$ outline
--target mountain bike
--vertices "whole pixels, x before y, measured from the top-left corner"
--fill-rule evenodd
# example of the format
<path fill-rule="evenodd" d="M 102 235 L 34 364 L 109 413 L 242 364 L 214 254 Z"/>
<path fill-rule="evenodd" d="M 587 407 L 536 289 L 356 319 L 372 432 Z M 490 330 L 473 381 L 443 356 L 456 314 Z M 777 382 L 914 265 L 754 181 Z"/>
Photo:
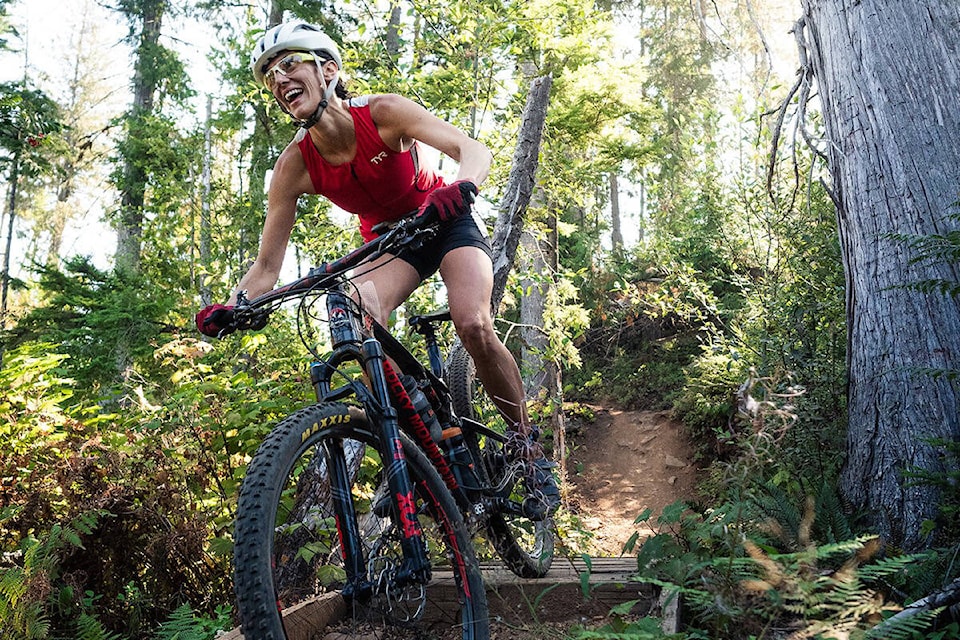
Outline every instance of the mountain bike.
<path fill-rule="evenodd" d="M 472 538 L 487 539 L 513 572 L 524 577 L 541 577 L 549 568 L 553 554 L 552 526 L 531 486 L 529 466 L 514 432 L 495 427 L 497 419 L 477 412 L 479 390 L 467 352 L 455 348 L 445 366 L 437 336 L 437 327 L 450 319 L 448 311 L 411 318 L 409 323 L 425 340 L 430 365 L 425 367 L 388 331 L 364 313 L 348 277 L 379 256 L 418 247 L 436 234 L 440 223 L 418 215 L 401 221 L 378 237 L 335 261 L 315 267 L 303 278 L 248 301 L 242 293 L 221 335 L 237 330 L 262 328 L 284 301 L 298 299 L 297 324 L 301 340 L 315 359 L 309 369 L 317 402 L 289 416 L 273 428 L 250 461 L 240 490 L 234 537 L 235 588 L 241 624 L 246 638 L 285 638 L 281 610 L 324 592 L 340 592 L 355 619 L 383 622 L 421 634 L 432 624 L 459 627 L 465 640 L 489 637 L 486 595 Z M 427 587 L 436 567 L 451 571 L 459 605 L 456 619 L 437 620 Z M 326 324 L 330 350 L 319 353 L 315 324 Z"/>

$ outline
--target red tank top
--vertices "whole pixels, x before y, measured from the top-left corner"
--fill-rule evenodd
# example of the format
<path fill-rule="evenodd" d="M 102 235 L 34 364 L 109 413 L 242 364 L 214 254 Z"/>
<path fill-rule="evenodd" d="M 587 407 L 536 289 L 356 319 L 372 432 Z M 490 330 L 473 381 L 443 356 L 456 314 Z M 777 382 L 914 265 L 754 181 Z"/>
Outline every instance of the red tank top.
<path fill-rule="evenodd" d="M 419 208 L 429 192 L 444 184 L 443 179 L 430 167 L 420 161 L 417 142 L 406 152 L 394 152 L 383 141 L 370 114 L 366 98 L 350 100 L 349 110 L 354 122 L 356 137 L 356 154 L 350 162 L 334 166 L 327 162 L 316 149 L 309 135 L 305 135 L 297 142 L 315 190 L 346 211 L 359 216 L 361 236 L 367 241 L 373 238 L 372 228 L 381 222 L 397 220 Z"/>

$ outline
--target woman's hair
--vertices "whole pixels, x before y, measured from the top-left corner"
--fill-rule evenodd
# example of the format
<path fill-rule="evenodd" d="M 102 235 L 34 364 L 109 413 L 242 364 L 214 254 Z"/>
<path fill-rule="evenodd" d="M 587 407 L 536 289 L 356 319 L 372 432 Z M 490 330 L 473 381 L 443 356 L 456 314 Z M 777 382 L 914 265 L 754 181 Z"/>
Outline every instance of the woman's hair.
<path fill-rule="evenodd" d="M 356 96 L 347 87 L 343 77 L 342 69 L 337 78 L 337 84 L 335 88 L 335 95 L 341 99 L 348 99 Z M 317 51 L 312 52 L 319 58 L 318 67 L 322 67 L 323 63 L 331 60 L 337 62 L 324 51 L 317 50 Z"/>

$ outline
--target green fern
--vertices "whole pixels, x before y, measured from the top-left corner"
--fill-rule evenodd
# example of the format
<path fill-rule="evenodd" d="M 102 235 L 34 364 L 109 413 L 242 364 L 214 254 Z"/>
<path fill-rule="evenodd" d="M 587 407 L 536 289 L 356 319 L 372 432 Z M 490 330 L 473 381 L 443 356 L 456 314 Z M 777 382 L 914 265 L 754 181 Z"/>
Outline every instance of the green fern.
<path fill-rule="evenodd" d="M 642 618 L 636 621 L 627 623 L 619 619 L 598 629 L 573 628 L 570 636 L 576 640 L 667 640 L 673 638 L 690 638 L 690 635 L 667 635 L 662 631 L 659 620 L 652 618 Z"/>
<path fill-rule="evenodd" d="M 955 546 L 947 549 L 939 549 L 928 552 L 926 558 L 910 570 L 902 583 L 897 584 L 898 588 L 907 592 L 906 601 L 918 600 L 941 589 L 958 577 L 960 557 L 960 546 Z"/>
<path fill-rule="evenodd" d="M 218 608 L 214 619 L 199 618 L 189 604 L 183 604 L 171 613 L 168 618 L 153 635 L 152 640 L 207 640 L 213 637 L 217 631 L 228 629 L 233 625 L 230 608 Z"/>
<path fill-rule="evenodd" d="M 921 553 L 921 554 L 886 557 L 864 566 L 859 569 L 858 574 L 860 578 L 869 583 L 880 582 L 887 579 L 904 575 L 916 567 L 921 563 L 928 560 L 932 557 L 930 553 Z"/>
<path fill-rule="evenodd" d="M 866 637 L 870 639 L 885 640 L 915 640 L 919 638 L 928 638 L 930 629 L 938 616 L 942 613 L 942 609 L 937 609 L 918 613 L 912 616 L 890 620 L 890 624 L 885 624 L 869 632 Z"/>
<path fill-rule="evenodd" d="M 20 564 L 0 569 L 0 637 L 21 638 L 25 640 L 44 640 L 50 636 L 51 625 L 46 608 L 49 604 L 44 600 L 58 576 L 61 551 L 68 546 L 82 548 L 81 534 L 89 536 L 104 513 L 100 511 L 91 511 L 75 518 L 67 524 L 54 524 L 47 533 L 39 538 L 31 536 L 21 541 L 20 550 L 16 556 Z M 114 640 L 107 636 L 103 640 Z"/>
<path fill-rule="evenodd" d="M 174 610 L 154 635 L 154 640 L 207 640 L 211 634 L 202 621 L 196 617 L 192 608 L 185 604 Z"/>
<path fill-rule="evenodd" d="M 96 617 L 87 613 L 81 613 L 77 621 L 77 636 L 76 640 L 125 640 L 123 636 L 107 631 Z"/>
<path fill-rule="evenodd" d="M 747 499 L 744 506 L 748 514 L 759 522 L 764 522 L 768 525 L 775 524 L 777 536 L 792 546 L 796 546 L 799 537 L 803 515 L 783 489 L 772 482 L 766 482 L 758 487 L 756 492 Z"/>
<path fill-rule="evenodd" d="M 49 636 L 50 624 L 43 609 L 42 603 L 27 598 L 29 584 L 24 571 L 17 566 L 0 571 L 0 637 L 19 638 L 26 640 L 44 640 Z"/>
<path fill-rule="evenodd" d="M 834 486 L 825 481 L 816 496 L 816 515 L 814 523 L 814 537 L 828 542 L 855 539 L 855 534 Z"/>
<path fill-rule="evenodd" d="M 821 489 L 817 500 L 808 500 L 803 512 L 784 502 L 783 492 L 772 486 L 752 497 L 749 509 L 742 504 L 726 505 L 727 513 L 712 512 L 697 523 L 685 518 L 682 527 L 671 527 L 672 536 L 662 533 L 648 539 L 638 552 L 639 580 L 681 593 L 690 616 L 690 625 L 709 636 L 733 639 L 763 636 L 764 630 L 776 627 L 796 631 L 790 638 L 843 637 L 864 637 L 877 620 L 900 607 L 888 599 L 891 592 L 906 602 L 906 594 L 900 587 L 938 557 L 934 553 L 888 557 L 879 556 L 884 547 L 876 536 L 854 536 L 816 544 L 810 532 L 833 538 L 850 530 L 841 506 L 827 486 Z M 734 523 L 729 517 L 729 512 L 746 513 L 765 522 L 764 532 L 776 532 L 781 538 L 771 543 L 754 541 L 743 533 L 757 529 L 753 521 Z M 902 625 L 897 621 L 894 638 L 911 638 L 921 630 L 930 629 L 935 618 L 926 616 Z M 787 521 L 769 524 L 774 514 Z M 776 547 L 793 549 L 782 554 Z M 829 522 L 817 524 L 819 517 Z"/>

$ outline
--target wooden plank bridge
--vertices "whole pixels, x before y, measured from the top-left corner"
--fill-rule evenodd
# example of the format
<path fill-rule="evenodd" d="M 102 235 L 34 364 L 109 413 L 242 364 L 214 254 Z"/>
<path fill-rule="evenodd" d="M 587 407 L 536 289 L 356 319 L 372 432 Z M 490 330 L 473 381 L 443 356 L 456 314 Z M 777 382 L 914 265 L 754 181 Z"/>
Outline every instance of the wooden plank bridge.
<path fill-rule="evenodd" d="M 573 622 L 606 616 L 612 607 L 625 602 L 637 601 L 635 610 L 640 616 L 658 607 L 659 590 L 649 585 L 629 580 L 636 567 L 636 558 L 592 558 L 589 568 L 583 560 L 556 557 L 548 576 L 538 579 L 520 579 L 501 565 L 484 565 L 482 569 L 486 586 L 490 615 L 512 624 L 524 624 L 536 619 L 556 619 L 559 610 Z M 284 612 L 284 622 L 290 640 L 312 640 L 329 625 L 339 621 L 347 614 L 346 605 L 338 594 L 328 594 L 293 606 Z M 430 588 L 430 602 L 435 609 L 425 614 L 438 620 L 450 618 L 456 609 L 456 591 L 451 573 L 436 572 Z M 235 629 L 218 640 L 243 640 L 240 629 Z"/>

